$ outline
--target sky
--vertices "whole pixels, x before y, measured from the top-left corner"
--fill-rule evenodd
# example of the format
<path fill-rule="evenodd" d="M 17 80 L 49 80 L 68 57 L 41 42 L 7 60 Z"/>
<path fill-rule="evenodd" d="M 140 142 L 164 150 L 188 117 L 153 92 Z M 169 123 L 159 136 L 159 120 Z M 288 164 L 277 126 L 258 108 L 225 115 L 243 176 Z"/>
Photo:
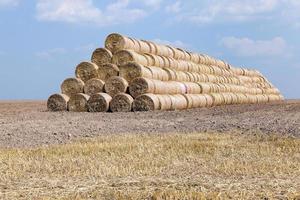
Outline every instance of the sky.
<path fill-rule="evenodd" d="M 174 0 L 100 0 L 0 0 L 0 82 L 1 88 L 0 99 L 4 100 L 25 99 L 47 99 L 51 94 L 60 92 L 60 85 L 65 78 L 74 77 L 75 66 L 82 61 L 90 60 L 91 54 L 95 48 L 104 46 L 105 37 L 110 33 L 116 32 L 133 37 L 169 44 L 197 52 L 207 54 L 225 60 L 234 66 L 258 69 L 277 87 L 278 87 L 286 98 L 300 98 L 300 88 L 297 83 L 300 79 L 300 0 Z"/>

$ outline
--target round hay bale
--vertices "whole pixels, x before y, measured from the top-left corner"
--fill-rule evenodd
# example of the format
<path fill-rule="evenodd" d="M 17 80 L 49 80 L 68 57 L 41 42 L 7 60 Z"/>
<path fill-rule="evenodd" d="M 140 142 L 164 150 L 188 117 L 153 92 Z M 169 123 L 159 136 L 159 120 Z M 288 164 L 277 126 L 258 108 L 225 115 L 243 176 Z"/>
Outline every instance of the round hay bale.
<path fill-rule="evenodd" d="M 123 77 L 116 76 L 112 76 L 114 77 L 109 78 L 105 84 L 105 89 L 106 93 L 107 93 L 113 97 L 118 94 L 121 93 L 126 93 L 129 84 L 128 83 Z"/>
<path fill-rule="evenodd" d="M 238 95 L 236 95 L 233 93 L 229 93 L 232 99 L 232 103 L 234 104 L 238 104 L 239 100 L 237 96 Z"/>
<path fill-rule="evenodd" d="M 104 82 L 108 80 L 110 77 L 114 76 L 118 76 L 119 74 L 119 67 L 117 65 L 109 63 L 105 63 L 107 64 L 103 64 L 99 66 L 98 71 L 98 78 L 104 81 Z"/>
<path fill-rule="evenodd" d="M 168 80 L 171 81 L 176 81 L 177 80 L 176 76 L 176 72 L 174 70 L 167 68 L 163 68 L 163 70 L 167 72 L 168 76 Z"/>
<path fill-rule="evenodd" d="M 185 72 L 188 77 L 188 82 L 197 82 L 197 77 L 193 75 L 195 74 L 191 72 Z"/>
<path fill-rule="evenodd" d="M 99 66 L 103 64 L 110 63 L 112 62 L 112 56 L 113 56 L 111 52 L 108 49 L 104 48 L 98 48 L 92 53 L 91 60 L 92 62 Z"/>
<path fill-rule="evenodd" d="M 151 56 L 149 55 L 151 54 L 146 54 L 146 53 L 142 55 L 146 58 L 147 62 L 147 66 L 155 66 L 155 61 L 153 57 Z"/>
<path fill-rule="evenodd" d="M 157 50 L 157 55 L 161 56 L 165 56 L 167 57 L 173 55 L 173 53 L 170 48 L 166 47 L 168 46 L 156 44 Z"/>
<path fill-rule="evenodd" d="M 205 65 L 205 58 L 203 54 L 198 54 L 199 60 L 199 64 Z"/>
<path fill-rule="evenodd" d="M 185 94 L 187 89 L 185 85 L 183 83 L 179 82 L 171 81 L 165 82 L 157 80 L 143 78 L 141 77 L 136 79 L 135 79 L 130 83 L 129 90 L 130 94 L 134 97 L 147 93 L 160 94 Z"/>
<path fill-rule="evenodd" d="M 193 104 L 192 107 L 194 108 L 198 108 L 205 107 L 207 103 L 207 101 L 205 95 L 199 94 L 192 94 L 189 96 L 191 96 Z"/>
<path fill-rule="evenodd" d="M 226 102 L 225 101 L 223 97 L 220 93 L 211 93 L 210 95 L 212 96 L 213 100 L 213 105 L 216 106 L 222 105 Z"/>
<path fill-rule="evenodd" d="M 109 94 L 103 93 L 98 93 L 91 95 L 87 103 L 89 113 L 90 112 L 107 112 L 109 109 L 112 98 Z"/>
<path fill-rule="evenodd" d="M 218 67 L 214 66 L 210 66 L 212 70 L 212 74 L 217 75 L 223 75 L 223 74 L 222 70 Z"/>
<path fill-rule="evenodd" d="M 146 53 L 152 52 L 150 51 L 152 50 L 151 47 L 149 43 L 142 40 L 137 40 L 138 44 L 139 44 L 140 48 L 139 52 Z"/>
<path fill-rule="evenodd" d="M 141 77 L 140 77 L 135 79 L 130 83 L 129 88 L 129 93 L 135 98 L 143 94 L 150 93 L 155 93 L 156 88 L 158 80 L 156 83 L 156 85 L 155 86 L 154 80 Z"/>
<path fill-rule="evenodd" d="M 167 58 L 169 57 L 161 56 L 160 56 L 163 61 L 163 67 L 167 67 L 167 68 L 171 67 L 171 61 Z"/>
<path fill-rule="evenodd" d="M 214 103 L 214 101 L 213 97 L 209 94 L 203 94 L 204 98 L 205 96 L 206 102 L 206 107 L 212 107 Z"/>
<path fill-rule="evenodd" d="M 198 82 L 202 82 L 203 83 L 208 82 L 208 78 L 206 74 L 199 73 L 197 76 L 197 78 Z"/>
<path fill-rule="evenodd" d="M 179 63 L 179 62 L 173 58 L 169 57 L 166 58 L 169 60 L 170 66 L 169 68 L 173 70 L 178 70 L 179 66 L 178 67 Z"/>
<path fill-rule="evenodd" d="M 185 55 L 183 51 L 176 48 L 172 48 L 172 50 L 174 57 L 176 60 L 180 60 L 184 59 Z"/>
<path fill-rule="evenodd" d="M 211 84 L 207 83 L 196 83 L 200 86 L 201 90 L 201 93 L 206 93 L 206 94 L 211 92 Z"/>
<path fill-rule="evenodd" d="M 187 101 L 187 109 L 195 108 L 193 106 L 193 96 L 192 98 L 193 94 L 183 94 L 184 98 L 185 97 Z"/>
<path fill-rule="evenodd" d="M 275 94 L 271 94 L 269 95 L 268 96 L 269 102 L 279 101 L 283 98 L 280 96 Z"/>
<path fill-rule="evenodd" d="M 90 96 L 87 95 L 82 93 L 78 93 L 71 96 L 69 101 L 68 104 L 68 110 L 72 112 L 87 112 L 88 110 L 88 108 L 87 103 L 90 97 Z"/>
<path fill-rule="evenodd" d="M 78 65 L 77 65 L 75 73 L 77 78 L 79 78 L 83 81 L 85 82 L 93 78 L 97 78 L 98 76 L 98 66 L 95 64 L 91 62 L 83 62 Z"/>
<path fill-rule="evenodd" d="M 268 95 L 264 94 L 262 95 L 263 103 L 265 103 L 269 101 Z"/>
<path fill-rule="evenodd" d="M 216 76 L 215 75 L 207 74 L 208 80 L 208 82 L 214 83 L 218 82 L 218 80 Z"/>
<path fill-rule="evenodd" d="M 163 111 L 172 110 L 172 100 L 171 95 L 157 95 L 158 98 L 160 103 L 160 109 L 158 110 L 165 110 Z"/>
<path fill-rule="evenodd" d="M 165 91 L 161 94 L 186 94 L 188 89 L 186 85 L 185 84 L 181 82 L 169 81 L 166 88 L 165 87 Z M 164 82 L 163 84 L 165 84 Z"/>
<path fill-rule="evenodd" d="M 62 93 L 68 95 L 66 96 L 70 96 L 77 93 L 83 93 L 84 91 L 84 82 L 81 80 L 77 78 L 66 78 L 61 85 L 61 89 Z"/>
<path fill-rule="evenodd" d="M 196 63 L 191 62 L 187 62 L 188 68 L 188 70 L 186 71 L 191 72 L 197 72 L 198 70 L 198 65 L 194 64 Z"/>
<path fill-rule="evenodd" d="M 191 53 L 191 61 L 197 64 L 201 63 L 200 62 L 200 58 L 198 54 L 196 53 Z"/>
<path fill-rule="evenodd" d="M 92 79 L 91 79 L 85 83 L 84 88 L 84 93 L 91 96 L 93 94 L 94 94 L 98 93 L 103 92 L 104 88 L 105 82 L 100 79 L 94 78 Z"/>
<path fill-rule="evenodd" d="M 120 71 L 119 75 L 127 80 L 129 83 L 136 78 L 140 77 L 151 78 L 153 76 L 151 71 L 150 68 L 144 66 L 134 62 L 130 62 L 128 63 L 119 67 Z"/>
<path fill-rule="evenodd" d="M 219 86 L 220 92 L 229 92 L 227 88 L 227 85 L 224 83 L 218 83 L 217 85 Z"/>
<path fill-rule="evenodd" d="M 176 77 L 177 81 L 188 82 L 190 79 L 189 74 L 188 76 L 187 72 L 180 71 L 176 71 Z"/>
<path fill-rule="evenodd" d="M 239 100 L 239 104 L 243 104 L 247 103 L 247 96 L 245 96 L 245 95 L 241 93 L 238 93 L 236 94 Z"/>
<path fill-rule="evenodd" d="M 189 71 L 190 64 L 189 63 L 189 62 L 182 60 L 178 60 L 177 63 L 178 61 L 178 65 L 177 70 L 180 71 L 186 72 Z"/>
<path fill-rule="evenodd" d="M 188 102 L 186 98 L 181 94 L 177 94 L 179 95 L 173 95 L 171 96 L 172 100 L 172 109 L 175 110 L 184 110 L 188 108 Z"/>
<path fill-rule="evenodd" d="M 164 65 L 164 61 L 162 57 L 160 56 L 155 55 L 151 54 L 144 54 L 147 56 L 150 58 L 151 58 L 152 62 L 151 63 L 152 65 L 151 66 L 161 67 L 165 67 Z"/>
<path fill-rule="evenodd" d="M 110 110 L 113 112 L 130 112 L 132 110 L 132 106 L 134 99 L 128 94 L 124 93 L 120 93 L 116 95 L 115 95 L 112 99 L 110 103 Z"/>
<path fill-rule="evenodd" d="M 147 68 L 151 71 L 152 75 L 152 79 L 160 80 L 163 81 L 167 81 L 169 80 L 169 76 L 168 72 L 161 68 L 152 66 L 153 67 L 149 67 Z"/>
<path fill-rule="evenodd" d="M 227 93 L 221 93 L 219 94 L 223 97 L 224 101 L 224 104 L 227 105 L 231 104 L 232 103 L 232 99 L 230 95 Z"/>
<path fill-rule="evenodd" d="M 150 94 L 144 94 L 139 96 L 134 100 L 133 105 L 133 110 L 134 112 L 145 111 L 152 111 L 159 110 L 160 108 L 160 102 L 158 98 L 158 95 Z"/>
<path fill-rule="evenodd" d="M 141 40 L 144 42 L 149 46 L 150 50 L 149 52 L 145 52 L 143 53 L 157 54 L 157 50 L 155 44 L 152 42 L 144 40 Z"/>
<path fill-rule="evenodd" d="M 146 57 L 144 55 L 136 53 L 136 52 L 129 50 L 119 50 L 114 54 L 112 59 L 112 63 L 118 65 L 123 65 L 129 62 L 135 62 L 143 65 L 146 66 L 148 65 L 148 61 Z"/>
<path fill-rule="evenodd" d="M 108 35 L 105 41 L 105 47 L 110 50 L 110 51 L 114 53 L 120 50 L 125 49 L 131 49 L 137 51 L 139 50 L 139 46 L 136 44 L 134 42 L 131 38 L 126 37 L 116 33 L 111 33 L 113 34 Z"/>
<path fill-rule="evenodd" d="M 184 60 L 190 60 L 190 55 L 184 50 L 180 48 L 176 48 L 179 52 L 180 50 L 181 59 Z"/>
<path fill-rule="evenodd" d="M 202 91 L 202 89 L 199 84 L 191 82 L 183 82 L 184 86 L 185 84 L 186 89 L 186 93 L 189 94 L 200 94 Z"/>
<path fill-rule="evenodd" d="M 63 94 L 54 94 L 50 96 L 47 101 L 47 107 L 49 111 L 54 111 L 52 112 L 61 111 L 67 111 L 68 106 L 68 102 L 70 98 L 67 95 Z"/>
<path fill-rule="evenodd" d="M 167 45 L 168 50 L 169 48 L 169 53 L 170 55 L 166 57 L 176 58 L 175 57 L 175 48 L 174 48 L 171 46 Z"/>

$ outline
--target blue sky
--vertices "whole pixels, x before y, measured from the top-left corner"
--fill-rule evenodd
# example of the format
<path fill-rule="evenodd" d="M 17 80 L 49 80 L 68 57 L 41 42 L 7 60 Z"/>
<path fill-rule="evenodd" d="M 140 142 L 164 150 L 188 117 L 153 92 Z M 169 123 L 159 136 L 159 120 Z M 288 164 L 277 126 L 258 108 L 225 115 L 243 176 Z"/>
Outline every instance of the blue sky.
<path fill-rule="evenodd" d="M 81 61 L 90 59 L 90 55 L 95 48 L 103 46 L 105 36 L 112 32 L 117 32 L 134 37 L 166 43 L 204 53 L 223 59 L 236 66 L 258 69 L 276 86 L 280 89 L 286 98 L 300 98 L 300 89 L 297 83 L 300 78 L 300 0 L 194 0 L 189 1 L 179 0 L 175 1 L 167 0 L 99 0 L 0 0 L 0 83 L 2 90 L 0 94 L 0 99 L 46 99 L 50 94 L 59 92 L 61 83 L 65 78 L 74 76 L 75 66 Z"/>

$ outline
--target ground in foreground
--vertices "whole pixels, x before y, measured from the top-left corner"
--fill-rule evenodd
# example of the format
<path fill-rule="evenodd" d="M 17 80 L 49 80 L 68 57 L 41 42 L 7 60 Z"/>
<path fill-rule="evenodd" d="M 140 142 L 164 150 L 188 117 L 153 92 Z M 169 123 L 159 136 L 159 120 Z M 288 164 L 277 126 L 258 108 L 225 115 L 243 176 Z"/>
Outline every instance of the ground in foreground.
<path fill-rule="evenodd" d="M 79 140 L 77 139 L 96 137 L 102 135 L 136 133 L 136 134 L 175 133 L 214 132 L 231 132 L 232 130 L 247 134 L 260 132 L 264 134 L 275 134 L 296 137 L 300 137 L 300 100 L 287 101 L 264 104 L 242 105 L 235 105 L 177 111 L 159 112 L 131 113 L 83 113 L 61 112 L 55 113 L 46 111 L 46 102 L 42 101 L 20 102 L 0 102 L 0 147 L 37 147 L 43 145 L 61 144 Z"/>
<path fill-rule="evenodd" d="M 190 134 L 147 134 L 139 135 L 135 134 L 102 136 L 92 140 L 88 140 L 56 146 L 43 147 L 27 149 L 0 149 L 0 199 L 173 199 L 264 199 L 268 198 L 275 199 L 298 199 L 300 188 L 300 138 L 273 136 L 262 134 L 239 134 L 229 133 L 225 134 L 215 133 L 194 133 Z"/>

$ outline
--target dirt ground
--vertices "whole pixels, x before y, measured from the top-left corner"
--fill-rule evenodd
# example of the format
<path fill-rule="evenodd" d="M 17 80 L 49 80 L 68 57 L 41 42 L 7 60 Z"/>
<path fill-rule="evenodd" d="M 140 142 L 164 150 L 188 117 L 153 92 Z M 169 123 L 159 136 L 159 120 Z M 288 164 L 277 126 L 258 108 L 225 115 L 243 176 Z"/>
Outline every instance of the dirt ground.
<path fill-rule="evenodd" d="M 42 101 L 12 102 L 0 102 L 0 148 L 15 147 L 34 147 L 44 145 L 67 143 L 67 142 L 84 138 L 94 137 L 105 134 L 113 134 L 136 133 L 140 134 L 161 133 L 182 133 L 205 132 L 223 132 L 236 131 L 247 134 L 261 132 L 267 134 L 277 134 L 295 137 L 300 137 L 300 100 L 291 100 L 281 103 L 275 103 L 255 105 L 236 105 L 220 107 L 197 109 L 182 111 L 156 112 L 140 113 L 78 113 L 58 112 L 60 113 L 47 112 L 46 107 L 46 102 Z"/>

